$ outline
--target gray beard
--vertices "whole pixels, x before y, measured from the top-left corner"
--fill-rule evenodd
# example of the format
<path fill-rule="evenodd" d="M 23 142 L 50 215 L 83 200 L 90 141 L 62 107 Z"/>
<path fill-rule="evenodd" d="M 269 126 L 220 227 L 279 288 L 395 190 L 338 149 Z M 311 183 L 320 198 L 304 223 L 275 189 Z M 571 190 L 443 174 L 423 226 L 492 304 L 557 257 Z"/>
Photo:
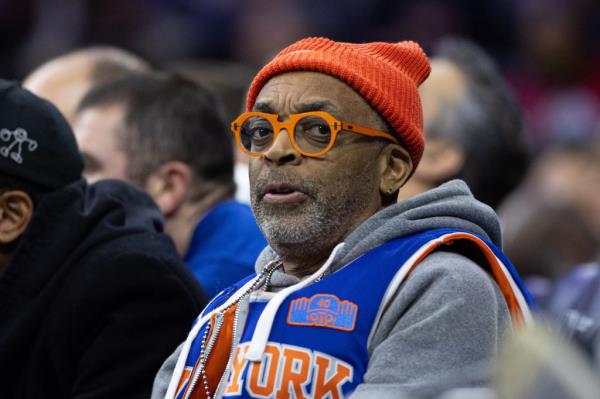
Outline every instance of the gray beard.
<path fill-rule="evenodd" d="M 271 247 L 281 256 L 298 258 L 316 255 L 321 255 L 343 241 L 356 225 L 358 215 L 362 214 L 368 201 L 373 195 L 373 190 L 377 190 L 375 171 L 367 166 L 360 171 L 348 171 L 347 175 L 341 174 L 337 180 L 329 184 L 329 190 L 323 190 L 328 185 L 317 180 L 298 179 L 284 173 L 271 173 L 253 182 L 251 201 L 252 208 L 258 224 Z M 258 196 L 264 186 L 271 182 L 286 182 L 297 184 L 308 197 L 302 203 L 290 205 L 264 203 Z M 293 253 L 283 254 L 285 246 L 293 247 Z"/>
<path fill-rule="evenodd" d="M 308 198 L 305 202 L 294 208 L 270 209 L 272 207 L 253 206 L 254 211 L 258 224 L 269 243 L 275 248 L 281 245 L 290 244 L 312 243 L 316 240 L 322 240 L 327 237 L 337 236 L 343 228 L 342 215 L 343 210 L 336 207 L 328 207 L 312 198 Z"/>

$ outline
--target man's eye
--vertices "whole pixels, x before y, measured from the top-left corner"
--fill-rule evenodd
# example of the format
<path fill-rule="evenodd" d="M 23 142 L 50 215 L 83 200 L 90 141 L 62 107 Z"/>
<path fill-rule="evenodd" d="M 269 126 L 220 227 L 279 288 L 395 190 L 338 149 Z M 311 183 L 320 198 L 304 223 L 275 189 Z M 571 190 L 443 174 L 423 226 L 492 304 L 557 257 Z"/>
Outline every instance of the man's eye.
<path fill-rule="evenodd" d="M 303 139 L 313 143 L 321 145 L 329 142 L 331 138 L 331 131 L 329 125 L 321 123 L 308 123 L 303 125 L 301 129 L 301 133 L 296 133 L 296 139 L 301 140 Z"/>
<path fill-rule="evenodd" d="M 272 135 L 272 130 L 264 127 L 256 127 L 251 129 L 251 137 L 254 139 L 262 139 L 270 135 Z"/>
<path fill-rule="evenodd" d="M 308 125 L 303 127 L 305 133 L 308 134 L 315 136 L 329 136 L 330 134 L 330 129 L 328 125 L 320 124 L 315 124 L 313 125 Z"/>

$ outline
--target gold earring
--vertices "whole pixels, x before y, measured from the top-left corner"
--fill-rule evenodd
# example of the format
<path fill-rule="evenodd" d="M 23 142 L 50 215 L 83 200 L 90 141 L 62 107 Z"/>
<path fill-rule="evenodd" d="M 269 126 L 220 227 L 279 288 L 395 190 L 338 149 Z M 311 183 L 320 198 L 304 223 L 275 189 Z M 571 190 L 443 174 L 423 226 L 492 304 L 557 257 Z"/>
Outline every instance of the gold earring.
<path fill-rule="evenodd" d="M 394 191 L 392 187 L 388 188 L 388 195 L 391 195 Z"/>

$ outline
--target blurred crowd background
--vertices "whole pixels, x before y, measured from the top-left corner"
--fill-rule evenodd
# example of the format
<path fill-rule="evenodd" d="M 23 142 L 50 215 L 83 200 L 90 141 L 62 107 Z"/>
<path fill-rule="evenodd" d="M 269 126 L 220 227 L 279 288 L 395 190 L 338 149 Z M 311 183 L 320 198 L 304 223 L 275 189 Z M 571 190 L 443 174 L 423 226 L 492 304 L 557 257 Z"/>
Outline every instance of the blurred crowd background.
<path fill-rule="evenodd" d="M 257 69 L 282 48 L 303 37 L 324 36 L 337 40 L 354 42 L 416 40 L 430 54 L 442 38 L 458 36 L 467 38 L 479 45 L 491 56 L 515 93 L 524 111 L 529 162 L 524 163 L 522 184 L 497 208 L 503 222 L 505 249 L 544 309 L 562 321 L 572 335 L 578 335 L 590 355 L 597 349 L 596 360 L 600 357 L 600 323 L 600 272 L 598 267 L 600 234 L 600 2 L 596 0 L 499 0 L 477 1 L 443 0 L 137 0 L 0 0 L 0 76 L 7 79 L 22 79 L 39 65 L 66 52 L 92 45 L 111 45 L 131 51 L 159 68 L 176 71 L 196 78 L 224 97 L 228 119 L 233 118 L 242 107 L 244 91 Z M 489 167 L 504 168 L 501 163 Z"/>
<path fill-rule="evenodd" d="M 532 149 L 538 150 L 559 142 L 579 142 L 588 140 L 594 133 L 600 112 L 600 3 L 593 0 L 493 0 L 474 2 L 455 0 L 346 0 L 342 2 L 331 0 L 135 0 L 120 1 L 99 0 L 0 0 L 0 74 L 6 78 L 21 78 L 41 63 L 70 50 L 93 44 L 109 44 L 127 49 L 160 66 L 195 61 L 239 64 L 238 79 L 248 75 L 278 50 L 299 38 L 318 35 L 345 41 L 395 41 L 408 38 L 415 40 L 429 51 L 442 36 L 461 35 L 474 40 L 491 54 L 514 87 L 527 113 Z"/>

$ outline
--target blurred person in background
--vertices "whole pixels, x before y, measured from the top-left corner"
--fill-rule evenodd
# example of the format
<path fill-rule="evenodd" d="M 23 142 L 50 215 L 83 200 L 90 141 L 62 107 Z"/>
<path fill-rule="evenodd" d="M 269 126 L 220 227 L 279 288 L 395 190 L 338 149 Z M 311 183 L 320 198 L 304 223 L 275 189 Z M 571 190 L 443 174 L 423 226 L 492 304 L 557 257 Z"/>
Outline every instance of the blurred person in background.
<path fill-rule="evenodd" d="M 456 180 L 398 204 L 397 195 L 419 162 L 423 151 L 422 111 L 418 88 L 430 71 L 426 55 L 415 42 L 355 44 L 308 37 L 284 49 L 257 74 L 249 88 L 245 112 L 230 125 L 241 150 L 250 155 L 251 205 L 269 245 L 256 262 L 256 274 L 224 290 L 200 315 L 185 343 L 165 362 L 156 380 L 152 398 L 213 397 L 396 397 L 402 393 L 425 390 L 432 385 L 486 385 L 489 361 L 495 356 L 503 334 L 512 327 L 511 315 L 517 325 L 531 321 L 527 300 L 510 265 L 495 245 L 500 243 L 499 221 L 490 207 L 475 200 L 464 183 Z"/>
<path fill-rule="evenodd" d="M 69 123 L 73 123 L 76 109 L 81 99 L 93 86 L 132 72 L 150 71 L 150 66 L 145 61 L 131 53 L 115 47 L 102 47 L 98 46 L 77 50 L 55 58 L 43 64 L 30 73 L 23 81 L 23 86 L 35 94 L 52 102 L 66 118 Z"/>
<path fill-rule="evenodd" d="M 600 139 L 593 144 L 558 147 L 548 151 L 538 158 L 521 187 L 513 193 L 499 211 L 504 226 L 505 250 L 518 267 L 529 289 L 536 299 L 543 314 L 551 319 L 591 357 L 597 356 L 597 364 L 600 368 L 600 285 L 600 182 Z"/>
<path fill-rule="evenodd" d="M 206 305 L 206 297 L 179 257 L 171 239 L 162 232 L 162 215 L 145 193 L 121 182 L 104 182 L 89 186 L 81 177 L 83 163 L 72 131 L 65 119 L 53 105 L 23 89 L 15 82 L 0 81 L 0 321 L 0 396 L 4 399 L 65 398 L 145 398 L 149 396 L 153 378 L 162 361 L 184 337 L 198 311 Z"/>
<path fill-rule="evenodd" d="M 570 271 L 553 282 L 551 290 L 540 306 L 546 318 L 552 320 L 560 329 L 562 333 L 576 343 L 596 366 L 600 377 L 600 252 L 594 259 L 582 264 L 573 265 Z"/>
<path fill-rule="evenodd" d="M 593 366 L 583 351 L 572 342 L 556 332 L 554 326 L 541 322 L 526 329 L 519 329 L 507 337 L 494 364 L 493 378 L 491 386 L 486 388 L 465 388 L 449 390 L 440 394 L 435 394 L 421 398 L 450 399 L 597 399 L 600 391 L 600 368 Z"/>
<path fill-rule="evenodd" d="M 600 157 L 600 139 L 594 143 L 585 145 L 571 145 L 559 147 L 547 151 L 537 158 L 520 187 L 510 196 L 498 211 L 503 225 L 505 249 L 518 266 L 523 276 L 541 276 L 552 280 L 566 273 L 575 265 L 595 259 L 600 246 Z M 541 252 L 539 246 L 542 241 L 548 247 Z"/>
<path fill-rule="evenodd" d="M 166 65 L 165 69 L 182 75 L 200 83 L 223 100 L 226 121 L 231 121 L 238 115 L 243 106 L 243 102 L 247 88 L 253 76 L 256 71 L 243 63 L 190 60 L 181 60 Z M 234 147 L 234 180 L 236 184 L 236 200 L 246 204 L 250 204 L 250 191 L 248 173 L 248 165 L 249 157 L 236 145 L 235 140 L 231 140 Z"/>
<path fill-rule="evenodd" d="M 600 390 L 600 368 L 593 368 L 589 360 L 579 348 L 571 342 L 555 332 L 552 327 L 542 322 L 530 328 L 517 331 L 511 335 L 503 347 L 495 367 L 494 384 L 495 395 L 492 399 L 596 399 Z"/>
<path fill-rule="evenodd" d="M 538 157 L 520 187 L 511 194 L 499 210 L 505 238 L 504 243 L 506 251 L 524 276 L 540 276 L 552 280 L 569 271 L 573 266 L 593 259 L 598 252 L 600 245 L 600 206 L 598 200 L 600 193 L 600 152 L 592 146 L 573 145 L 553 148 Z M 546 249 L 540 251 L 540 243 L 545 243 Z"/>
<path fill-rule="evenodd" d="M 600 14 L 600 2 L 587 0 L 532 0 L 524 2 L 516 2 L 515 30 L 517 42 L 507 70 L 508 77 L 519 96 L 527 115 L 531 141 L 535 149 L 539 150 L 563 143 L 586 143 L 593 137 L 595 128 L 600 115 L 600 55 L 598 21 Z"/>
<path fill-rule="evenodd" d="M 447 38 L 439 42 L 431 60 L 432 70 L 430 78 L 419 88 L 423 103 L 424 127 L 427 143 L 422 159 L 413 176 L 400 193 L 400 199 L 405 199 L 456 178 L 464 180 L 476 198 L 494 208 L 498 207 L 506 195 L 516 187 L 525 173 L 528 162 L 528 153 L 522 114 L 518 103 L 491 58 L 473 43 L 463 39 Z"/>
<path fill-rule="evenodd" d="M 75 124 L 75 133 L 85 161 L 84 177 L 90 181 L 112 178 L 124 180 L 145 189 L 158 205 L 165 217 L 165 230 L 174 240 L 178 251 L 209 296 L 214 296 L 225 287 L 252 273 L 255 260 L 266 244 L 249 207 L 234 200 L 235 186 L 233 179 L 233 151 L 230 136 L 217 98 L 200 85 L 188 79 L 168 74 L 134 74 L 95 87 L 82 100 L 78 108 Z"/>

